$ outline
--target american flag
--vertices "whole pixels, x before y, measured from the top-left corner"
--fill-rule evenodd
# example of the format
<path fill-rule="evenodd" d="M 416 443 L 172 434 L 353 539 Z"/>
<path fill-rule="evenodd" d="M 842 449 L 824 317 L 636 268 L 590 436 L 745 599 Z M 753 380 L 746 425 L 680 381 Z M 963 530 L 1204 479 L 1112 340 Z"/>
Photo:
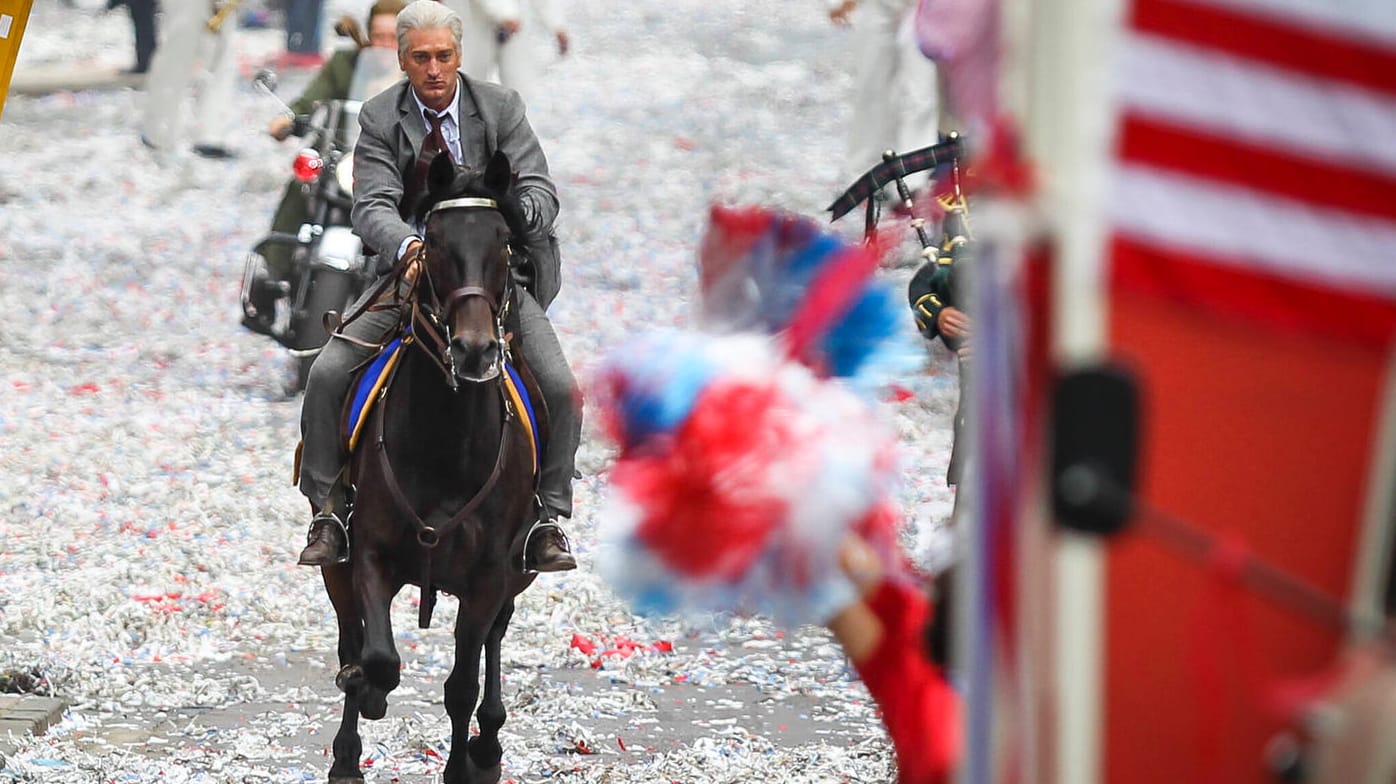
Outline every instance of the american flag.
<path fill-rule="evenodd" d="M 1396 331 L 1396 4 L 1389 0 L 1134 0 L 1128 13 L 1116 78 L 1119 105 L 1118 148 L 1108 215 L 1113 228 L 1109 252 L 1114 285 L 1171 297 L 1196 305 L 1332 337 L 1384 342 Z"/>
<path fill-rule="evenodd" d="M 1135 543 L 1102 546 L 1100 728 L 1071 735 L 1099 764 L 1098 782 L 1259 782 L 1268 778 L 1257 762 L 1267 741 L 1299 720 L 1269 709 L 1264 695 L 1284 678 L 1313 673 L 1345 644 L 1340 634 L 1299 619 L 1292 603 L 1265 597 L 1226 577 L 1226 552 L 1249 552 L 1339 603 L 1368 601 L 1354 574 L 1381 569 L 1365 560 L 1392 517 L 1380 498 L 1389 475 L 1379 467 L 1391 445 L 1379 429 L 1390 393 L 1390 349 L 1396 342 L 1396 4 L 1389 0 L 1127 0 L 1108 71 L 1114 136 L 1106 158 L 1105 261 L 1111 286 L 1110 348 L 1138 369 L 1142 398 L 1139 507 L 1167 511 L 1210 542 L 1207 557 L 1185 559 L 1142 525 Z M 1151 635 L 1164 627 L 1177 632 L 1167 640 Z M 1319 780 L 1359 780 L 1319 773 Z"/>

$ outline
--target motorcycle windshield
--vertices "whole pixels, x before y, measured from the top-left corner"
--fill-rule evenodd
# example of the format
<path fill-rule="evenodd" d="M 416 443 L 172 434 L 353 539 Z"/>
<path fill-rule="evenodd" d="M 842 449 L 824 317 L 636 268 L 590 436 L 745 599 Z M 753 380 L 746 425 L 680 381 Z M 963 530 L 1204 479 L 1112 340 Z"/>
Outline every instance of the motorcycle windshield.
<path fill-rule="evenodd" d="M 358 116 L 363 102 L 395 84 L 402 76 L 395 49 L 378 47 L 365 47 L 359 51 L 347 99 L 344 103 L 341 130 L 347 149 L 352 149 L 359 134 Z"/>
<path fill-rule="evenodd" d="M 396 49 L 377 47 L 365 47 L 359 51 L 353 76 L 351 82 L 348 98 L 352 100 L 364 101 L 374 96 L 398 82 L 403 76 L 399 66 Z"/>

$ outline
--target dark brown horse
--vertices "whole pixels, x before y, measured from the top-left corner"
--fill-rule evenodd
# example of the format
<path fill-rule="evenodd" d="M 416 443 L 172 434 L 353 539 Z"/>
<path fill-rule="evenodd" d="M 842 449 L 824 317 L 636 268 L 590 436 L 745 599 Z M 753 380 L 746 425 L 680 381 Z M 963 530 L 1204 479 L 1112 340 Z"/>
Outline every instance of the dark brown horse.
<path fill-rule="evenodd" d="M 513 613 L 515 598 L 534 578 L 519 571 L 523 535 L 533 507 L 535 455 L 530 426 L 505 383 L 511 366 L 526 370 L 514 345 L 515 284 L 510 270 L 522 236 L 521 214 L 510 192 L 512 178 L 508 158 L 498 153 L 482 175 L 458 170 L 440 155 L 429 171 L 428 191 L 419 208 L 425 227 L 425 260 L 403 306 L 404 344 L 383 396 L 369 415 L 351 463 L 353 494 L 350 563 L 323 569 L 324 580 L 338 619 L 340 672 L 336 681 L 345 694 L 342 722 L 334 741 L 330 784 L 363 781 L 358 718 L 379 719 L 385 715 L 387 694 L 399 684 L 400 661 L 391 629 L 390 602 L 407 583 L 422 587 L 421 626 L 428 626 L 437 589 L 458 597 L 454 667 L 445 684 L 444 701 L 452 722 L 451 752 L 444 774 L 445 784 L 474 784 L 499 781 L 502 750 L 497 735 L 506 718 L 501 692 L 501 643 Z M 471 713 L 478 716 L 479 736 L 470 737 Z M 480 658 L 484 650 L 485 668 L 481 701 Z"/>

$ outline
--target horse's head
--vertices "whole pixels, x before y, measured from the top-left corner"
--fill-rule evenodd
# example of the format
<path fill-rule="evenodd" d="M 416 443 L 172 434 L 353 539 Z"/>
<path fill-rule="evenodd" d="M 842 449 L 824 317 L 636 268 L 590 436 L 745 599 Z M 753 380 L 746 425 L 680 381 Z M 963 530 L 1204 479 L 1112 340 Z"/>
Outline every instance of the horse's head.
<path fill-rule="evenodd" d="M 421 280 L 422 304 L 443 335 L 443 362 L 450 374 L 449 383 L 489 381 L 500 374 L 507 338 L 504 325 L 513 301 L 513 285 L 510 273 L 512 253 L 521 250 L 524 223 L 521 210 L 512 189 L 512 174 L 507 156 L 497 151 L 483 173 L 460 169 L 445 155 L 438 155 L 429 169 L 427 193 L 417 210 L 424 228 L 425 262 Z"/>

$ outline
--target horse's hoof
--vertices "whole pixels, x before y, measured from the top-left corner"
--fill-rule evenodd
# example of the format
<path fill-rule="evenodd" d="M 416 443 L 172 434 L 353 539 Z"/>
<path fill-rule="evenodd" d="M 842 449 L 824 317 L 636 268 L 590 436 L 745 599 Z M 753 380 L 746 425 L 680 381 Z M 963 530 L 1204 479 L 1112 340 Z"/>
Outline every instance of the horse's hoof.
<path fill-rule="evenodd" d="M 479 767 L 472 758 L 466 757 L 465 776 L 462 780 L 468 784 L 498 784 L 502 777 L 502 763 L 498 762 L 488 767 Z"/>
<path fill-rule="evenodd" d="M 442 780 L 444 784 L 498 784 L 502 777 L 502 764 L 497 764 L 489 768 L 480 768 L 471 763 L 467 763 L 463 776 L 453 776 L 453 772 L 459 774 L 459 771 L 447 771 Z"/>

